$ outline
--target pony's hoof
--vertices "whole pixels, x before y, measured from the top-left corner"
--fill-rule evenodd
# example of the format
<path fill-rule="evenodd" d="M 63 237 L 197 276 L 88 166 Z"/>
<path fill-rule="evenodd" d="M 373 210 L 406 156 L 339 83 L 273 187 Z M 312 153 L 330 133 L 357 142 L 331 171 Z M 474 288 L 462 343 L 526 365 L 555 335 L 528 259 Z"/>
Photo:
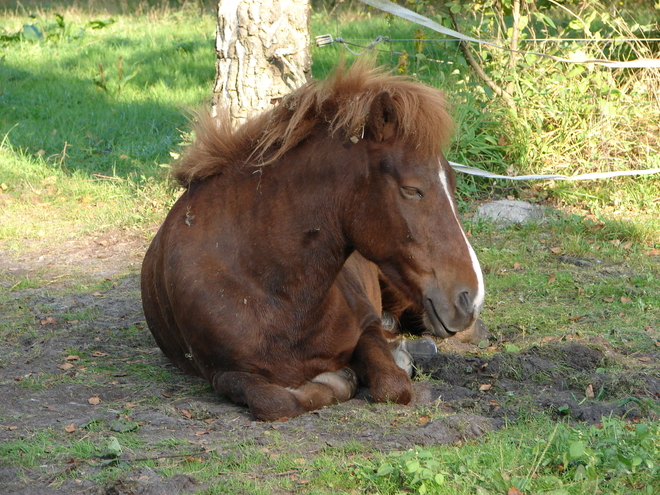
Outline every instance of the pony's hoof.
<path fill-rule="evenodd" d="M 390 343 L 390 350 L 397 366 L 406 372 L 410 378 L 413 374 L 413 357 L 407 349 L 407 345 L 408 341 L 404 338 L 400 338 Z"/>
<path fill-rule="evenodd" d="M 415 359 L 432 357 L 438 353 L 437 347 L 435 342 L 432 338 L 426 336 L 413 340 L 405 340 L 405 348 L 412 357 L 414 361 Z"/>

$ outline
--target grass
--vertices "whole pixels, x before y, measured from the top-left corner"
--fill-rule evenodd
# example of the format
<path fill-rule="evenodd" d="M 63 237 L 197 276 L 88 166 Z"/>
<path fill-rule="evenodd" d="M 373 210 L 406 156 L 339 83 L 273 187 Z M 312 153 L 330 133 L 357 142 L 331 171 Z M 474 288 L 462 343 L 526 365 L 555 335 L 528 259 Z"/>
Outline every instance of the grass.
<path fill-rule="evenodd" d="M 660 283 L 657 270 L 657 259 L 647 255 L 648 249 L 645 245 L 625 242 L 614 236 L 615 228 L 607 226 L 592 233 L 588 224 L 567 218 L 544 224 L 532 224 L 524 227 L 499 230 L 477 224 L 466 223 L 472 231 L 479 258 L 486 276 L 490 297 L 483 316 L 493 329 L 513 321 L 530 341 L 564 333 L 585 336 L 606 336 L 614 344 L 627 346 L 632 350 L 648 350 L 653 343 L 646 328 L 654 328 L 660 315 Z M 588 267 L 580 267 L 560 260 L 562 256 L 582 259 L 592 264 Z"/>
<path fill-rule="evenodd" d="M 88 12 L 76 7 L 37 8 L 35 18 L 19 8 L 0 14 L 0 34 L 10 38 L 33 24 L 40 40 L 0 40 L 0 241 L 3 250 L 17 256 L 111 230 L 148 237 L 180 192 L 164 179 L 172 155 L 187 138 L 186 109 L 207 104 L 214 75 L 214 15 L 196 5 L 137 4 L 107 13 L 102 5 Z M 1 464 L 25 471 L 46 464 L 57 485 L 75 476 L 101 484 L 139 467 L 149 467 L 165 477 L 186 473 L 207 484 L 197 493 L 375 493 L 502 494 L 515 487 L 522 493 L 573 494 L 591 493 L 658 493 L 659 423 L 651 419 L 636 423 L 606 417 L 600 426 L 579 425 L 532 413 L 481 439 L 443 447 L 375 448 L 359 436 L 363 431 L 418 426 L 421 421 L 441 419 L 447 414 L 441 407 L 398 408 L 366 405 L 348 416 L 340 409 L 328 409 L 323 419 L 344 436 L 332 446 L 308 437 L 294 445 L 274 427 L 255 440 L 202 442 L 174 431 L 147 445 L 140 431 L 113 432 L 109 420 L 98 420 L 71 433 L 46 427 L 0 442 Z M 504 349 L 512 365 L 502 373 L 521 374 L 514 358 L 536 345 L 548 351 L 565 341 L 599 342 L 622 358 L 602 364 L 611 377 L 602 390 L 603 397 L 633 396 L 643 374 L 657 376 L 657 369 L 637 359 L 657 352 L 660 341 L 660 273 L 654 249 L 660 246 L 658 177 L 575 183 L 512 184 L 460 176 L 459 194 L 466 225 L 485 272 L 488 295 L 483 315 L 494 336 L 491 347 L 477 352 L 479 358 L 490 359 Z M 450 159 L 500 172 L 584 172 L 608 169 L 657 167 L 658 80 L 650 71 L 623 73 L 594 67 L 565 76 L 565 67 L 522 64 L 516 76 L 517 114 L 488 96 L 454 45 L 425 42 L 420 52 L 411 41 L 384 43 L 380 61 L 447 90 L 457 119 L 457 134 L 449 153 Z M 57 279 L 45 268 L 28 274 L 0 272 L 1 340 L 12 349 L 0 360 L 2 381 L 13 380 L 13 365 L 45 356 L 50 338 L 66 336 L 66 347 L 49 359 L 60 365 L 68 354 L 79 355 L 73 371 L 40 373 L 22 378 L 16 385 L 35 395 L 58 385 L 109 386 L 124 374 L 139 379 L 142 389 L 131 389 L 128 398 L 104 400 L 97 411 L 126 418 L 132 414 L 128 399 L 180 418 L 182 407 L 203 421 L 206 412 L 171 402 L 213 395 L 207 384 L 185 379 L 156 363 L 143 323 L 110 321 L 106 309 L 53 305 L 97 292 L 104 298 L 122 278 L 78 284 L 78 273 Z M 339 8 L 331 15 L 316 4 L 311 26 L 314 35 L 328 33 L 346 38 L 414 38 L 416 27 L 378 13 Z M 500 229 L 471 219 L 473 199 L 507 194 L 561 208 L 547 223 Z M 315 76 L 322 77 L 336 64 L 343 47 L 313 48 Z M 564 373 L 569 383 L 583 384 L 592 376 L 561 369 L 538 374 L 537 381 L 548 384 L 552 373 Z M 115 438 L 124 453 L 119 463 L 101 464 Z M 605 30 L 624 27 L 601 15 L 592 25 Z M 173 383 L 184 383 L 184 390 L 146 395 L 145 389 L 168 390 Z M 590 261 L 587 267 L 562 262 L 560 255 Z M 504 60 L 491 55 L 488 68 L 496 73 Z M 58 325 L 40 324 L 40 315 L 54 315 Z M 22 418 L 2 417 L 3 428 Z M 190 455 L 162 458 L 164 451 Z M 569 20 L 557 17 L 557 25 L 567 28 Z M 64 469 L 75 458 L 77 469 Z M 423 31 L 417 37 L 436 37 Z"/>
<path fill-rule="evenodd" d="M 165 477 L 193 472 L 200 481 L 210 483 L 199 494 L 232 493 L 272 493 L 278 490 L 294 490 L 298 493 L 351 493 L 356 490 L 364 490 L 368 493 L 397 494 L 403 489 L 418 493 L 453 494 L 487 494 L 506 493 L 513 487 L 525 493 L 580 494 L 591 491 L 615 494 L 634 493 L 655 493 L 660 486 L 657 476 L 660 465 L 658 425 L 643 423 L 632 425 L 617 419 L 606 419 L 598 426 L 570 426 L 555 424 L 545 418 L 537 418 L 527 423 L 509 426 L 506 430 L 488 435 L 485 441 L 467 443 L 463 445 L 421 448 L 383 453 L 347 450 L 343 448 L 325 448 L 310 461 L 271 447 L 265 448 L 249 443 L 236 446 L 222 454 L 189 449 L 189 456 L 145 460 L 135 464 L 158 469 Z M 124 451 L 142 446 L 133 433 L 108 435 L 102 425 L 96 425 L 83 434 L 67 435 L 48 429 L 37 434 L 29 442 L 18 441 L 0 446 L 3 457 L 10 456 L 20 459 L 24 466 L 35 466 L 49 459 L 74 457 L 93 466 L 100 463 L 96 456 L 103 455 L 115 439 Z M 111 477 L 128 468 L 119 466 L 104 474 Z M 176 447 L 187 450 L 184 444 Z"/>
<path fill-rule="evenodd" d="M 74 10 L 63 12 L 61 29 L 56 22 L 56 11 L 42 12 L 33 21 L 24 15 L 3 15 L 0 30 L 11 33 L 20 31 L 24 25 L 36 25 L 42 34 L 42 40 L 5 42 L 6 50 L 0 65 L 0 83 L 3 111 L 0 120 L 0 146 L 3 218 L 0 236 L 16 246 L 17 240 L 35 238 L 54 242 L 92 232 L 154 223 L 177 195 L 162 178 L 171 160 L 170 152 L 178 150 L 186 124 L 185 109 L 201 106 L 207 100 L 214 75 L 213 20 L 211 15 L 194 11 L 154 11 L 143 15 L 90 18 Z M 94 22 L 98 28 L 89 27 Z"/>

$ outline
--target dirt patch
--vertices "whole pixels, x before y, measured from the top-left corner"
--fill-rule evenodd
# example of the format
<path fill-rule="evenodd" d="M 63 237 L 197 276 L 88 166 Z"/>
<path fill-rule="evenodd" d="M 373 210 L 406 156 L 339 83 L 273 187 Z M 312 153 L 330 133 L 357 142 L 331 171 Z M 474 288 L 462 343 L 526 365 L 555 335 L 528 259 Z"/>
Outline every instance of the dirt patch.
<path fill-rule="evenodd" d="M 146 245 L 145 237 L 119 232 L 69 243 L 56 251 L 28 251 L 17 257 L 5 252 L 0 257 L 3 268 L 0 282 L 6 289 L 16 285 L 16 277 L 35 277 L 46 282 L 38 287 L 12 290 L 0 320 L 5 320 L 0 358 L 0 443 L 8 445 L 26 441 L 38 446 L 32 466 L 6 459 L 0 471 L 0 492 L 10 494 L 157 494 L 192 493 L 204 485 L 188 475 L 164 477 L 156 470 L 160 459 L 212 455 L 237 462 L 247 449 L 273 453 L 292 450 L 301 457 L 357 442 L 371 449 L 398 450 L 417 445 L 449 444 L 476 437 L 538 411 L 596 424 L 604 414 L 630 418 L 655 417 L 660 399 L 659 353 L 646 355 L 643 364 L 598 340 L 558 341 L 510 353 L 494 340 L 490 351 L 455 342 L 439 343 L 441 353 L 417 363 L 419 375 L 414 384 L 414 403 L 409 406 L 373 404 L 366 389 L 349 402 L 280 423 L 256 423 L 245 410 L 217 396 L 203 380 L 183 375 L 164 358 L 145 326 L 139 295 L 139 264 Z M 91 460 L 80 461 L 71 454 L 73 444 L 92 448 Z M 121 439 L 122 453 L 114 461 L 107 451 L 112 437 Z M 72 269 L 87 283 L 98 284 L 92 289 L 72 283 Z M 497 332 L 513 342 L 516 334 L 514 327 Z M 125 470 L 115 476 L 103 474 L 121 462 Z M 144 468 L 140 460 L 149 459 L 156 468 Z"/>
<path fill-rule="evenodd" d="M 143 232 L 128 230 L 116 230 L 99 234 L 65 241 L 61 245 L 44 247 L 43 243 L 29 239 L 24 239 L 21 244 L 21 252 L 17 253 L 0 245 L 0 284 L 6 285 L 9 279 L 17 277 L 41 275 L 56 279 L 65 275 L 74 274 L 96 278 L 116 276 L 132 270 L 139 270 L 148 242 Z"/>

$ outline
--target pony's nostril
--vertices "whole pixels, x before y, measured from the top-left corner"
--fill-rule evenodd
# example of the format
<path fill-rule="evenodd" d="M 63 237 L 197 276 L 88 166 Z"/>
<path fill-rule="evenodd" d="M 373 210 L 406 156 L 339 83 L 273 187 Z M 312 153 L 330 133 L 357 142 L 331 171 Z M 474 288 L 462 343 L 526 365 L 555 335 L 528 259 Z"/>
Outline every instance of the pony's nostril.
<path fill-rule="evenodd" d="M 470 295 L 467 291 L 463 291 L 458 295 L 457 300 L 457 306 L 465 315 L 469 315 L 473 313 L 474 307 L 474 301 Z"/>

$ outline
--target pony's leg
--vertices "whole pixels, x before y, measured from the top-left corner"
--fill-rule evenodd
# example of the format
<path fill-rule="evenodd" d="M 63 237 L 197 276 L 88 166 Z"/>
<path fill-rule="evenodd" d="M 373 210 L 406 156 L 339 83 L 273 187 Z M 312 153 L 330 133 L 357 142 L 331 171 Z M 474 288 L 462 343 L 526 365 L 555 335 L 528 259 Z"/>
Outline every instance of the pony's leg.
<path fill-rule="evenodd" d="M 357 378 L 352 370 L 345 368 L 336 372 L 323 373 L 312 380 L 295 389 L 286 388 L 276 384 L 259 375 L 243 372 L 226 372 L 216 374 L 211 381 L 217 392 L 227 397 L 235 403 L 247 405 L 251 413 L 257 420 L 272 421 L 284 418 L 292 418 L 309 411 L 350 399 L 354 395 L 357 385 Z"/>
<path fill-rule="evenodd" d="M 408 404 L 412 398 L 412 385 L 408 373 L 397 365 L 382 330 L 378 325 L 367 329 L 361 336 L 354 351 L 351 364 L 358 376 L 369 388 L 372 396 L 378 402 L 392 401 L 401 404 Z"/>

